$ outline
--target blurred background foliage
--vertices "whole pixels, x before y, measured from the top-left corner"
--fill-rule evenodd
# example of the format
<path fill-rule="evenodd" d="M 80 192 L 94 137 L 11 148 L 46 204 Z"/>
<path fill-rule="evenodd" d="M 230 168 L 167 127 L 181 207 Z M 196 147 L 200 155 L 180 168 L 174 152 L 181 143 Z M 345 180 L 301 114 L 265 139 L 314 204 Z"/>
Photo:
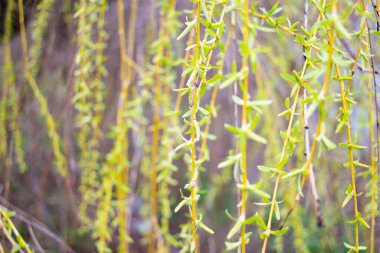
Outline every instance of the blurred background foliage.
<path fill-rule="evenodd" d="M 378 90 L 379 1 L 352 1 L 299 0 L 295 1 L 186 0 L 2 0 L 0 4 L 0 79 L 1 87 L 0 118 L 0 246 L 1 252 L 223 252 L 229 250 L 236 252 L 378 252 L 380 245 L 378 219 Z"/>

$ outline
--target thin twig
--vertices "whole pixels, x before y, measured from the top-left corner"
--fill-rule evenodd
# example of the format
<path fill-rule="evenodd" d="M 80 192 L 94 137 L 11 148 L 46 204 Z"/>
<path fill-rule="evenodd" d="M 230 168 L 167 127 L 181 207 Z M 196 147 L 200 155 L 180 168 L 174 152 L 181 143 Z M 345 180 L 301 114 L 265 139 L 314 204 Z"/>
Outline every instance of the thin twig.
<path fill-rule="evenodd" d="M 369 123 L 370 145 L 370 160 L 371 182 L 371 205 L 370 218 L 371 222 L 370 225 L 370 243 L 369 252 L 374 253 L 375 243 L 375 237 L 376 221 L 375 223 L 377 205 L 376 204 L 376 187 L 377 181 L 375 177 L 376 175 L 375 147 L 375 136 L 373 124 L 373 97 L 371 77 L 371 73 L 367 73 L 367 81 L 368 99 Z M 365 49 L 367 54 L 371 56 L 370 47 L 369 36 L 366 36 L 366 45 Z M 367 59 L 366 63 L 366 67 L 370 67 L 370 63 Z M 362 0 L 362 4 L 364 7 L 364 1 Z M 368 18 L 367 21 L 367 29 L 368 27 Z"/>
<path fill-rule="evenodd" d="M 330 74 L 332 66 L 333 42 L 333 32 L 329 29 L 329 55 L 327 63 L 327 68 L 324 79 L 321 93 L 323 99 L 321 102 L 322 109 L 324 107 L 325 100 L 324 100 L 328 87 Z M 316 137 L 313 141 L 311 150 L 307 160 L 302 168 L 309 168 L 315 153 L 317 142 L 317 137 L 320 135 L 322 126 L 324 119 L 323 115 L 321 115 L 318 121 L 317 127 L 315 135 Z M 301 196 L 299 191 L 296 196 L 294 204 L 292 205 L 279 227 L 279 230 L 283 228 L 287 220 L 292 213 L 295 209 L 298 202 Z M 301 190 L 302 190 L 306 181 L 306 177 L 303 177 L 301 184 Z M 321 12 L 319 16 L 317 23 L 322 17 L 325 18 L 325 15 Z M 318 220 L 317 221 L 318 225 L 321 225 L 322 220 Z M 323 4 L 324 6 L 325 2 L 324 0 Z M 323 217 L 320 215 L 320 219 Z M 318 214 L 318 209 L 317 212 Z"/>
<path fill-rule="evenodd" d="M 296 91 L 294 101 L 291 110 L 291 112 L 286 133 L 287 138 L 285 138 L 283 146 L 281 153 L 280 162 L 284 159 L 285 155 L 286 147 L 289 141 L 289 138 L 294 116 L 300 91 L 300 86 L 299 84 Z M 272 224 L 272 218 L 274 209 L 274 205 L 276 202 L 276 197 L 278 189 L 278 186 L 280 182 L 280 175 L 281 174 L 277 173 L 274 190 L 272 196 L 271 207 L 267 224 L 268 230 L 266 230 L 270 232 Z M 282 224 L 281 228 L 294 209 L 300 197 L 300 193 L 298 193 L 296 197 L 296 201 L 288 212 L 286 218 Z M 301 77 L 302 79 L 305 74 L 308 64 L 308 60 L 306 58 L 302 68 Z M 269 237 L 265 237 L 264 240 L 262 250 L 261 252 L 264 253 L 266 252 L 267 243 Z M 325 78 L 322 92 L 326 92 L 328 81 L 328 75 L 325 75 Z M 308 168 L 311 162 L 312 155 L 311 155 L 307 161 L 303 167 Z M 316 139 L 314 139 L 312 150 L 311 154 L 312 154 L 315 149 L 316 143 Z M 320 13 L 317 21 L 318 23 L 322 16 Z M 305 181 L 305 178 L 303 178 L 301 189 Z M 317 132 L 321 125 L 319 122 Z M 325 1 L 323 1 L 323 6 L 325 5 Z M 316 32 L 314 31 L 314 37 Z"/>
<path fill-rule="evenodd" d="M 347 51 L 350 56 L 351 57 L 344 57 L 349 60 L 355 59 L 355 54 L 351 49 L 347 43 L 346 41 L 341 38 L 339 38 L 339 40 L 342 44 L 343 46 Z M 366 72 L 373 72 L 374 74 L 379 75 L 380 73 L 380 71 L 375 69 L 367 69 L 361 66 L 357 63 L 356 66 L 359 71 Z"/>
<path fill-rule="evenodd" d="M 373 0 L 371 0 L 371 1 L 374 11 L 377 22 L 376 21 L 377 25 L 377 31 L 379 31 L 380 29 L 380 16 L 379 18 L 380 12 L 380 7 L 377 0 L 377 4 L 375 4 Z"/>
<path fill-rule="evenodd" d="M 377 165 L 378 175 L 380 175 L 380 157 L 379 138 L 379 133 L 380 129 L 379 122 L 379 110 L 378 106 L 377 89 L 377 84 L 374 65 L 374 60 L 373 49 L 371 39 L 371 30 L 369 26 L 368 19 L 369 18 L 366 19 L 368 31 L 369 48 L 370 52 L 371 65 L 373 80 L 374 93 L 375 103 L 376 123 L 376 137 L 377 157 Z M 378 179 L 378 186 L 380 189 L 380 176 Z M 380 212 L 380 202 L 378 208 Z"/>
<path fill-rule="evenodd" d="M 30 225 L 26 226 L 28 227 L 28 230 L 31 237 L 35 245 L 39 252 L 44 253 L 45 253 L 45 251 L 41 246 L 37 239 L 31 226 Z"/>
<path fill-rule="evenodd" d="M 316 181 L 314 173 L 314 171 L 312 163 L 310 163 L 309 168 L 310 175 L 309 178 L 310 185 L 314 200 L 314 207 L 316 211 L 317 224 L 320 228 L 323 225 L 323 221 L 320 206 L 320 201 L 316 187 Z M 305 158 L 308 160 L 310 156 L 310 149 L 309 128 L 308 119 L 307 117 L 308 105 L 307 102 L 303 103 L 303 117 L 304 123 L 305 153 Z M 307 31 L 308 27 L 308 10 L 309 12 L 308 0 L 305 0 L 304 15 L 304 27 Z M 306 101 L 307 97 L 307 91 L 305 87 L 303 87 L 303 97 L 304 101 Z M 306 49 L 303 45 L 303 55 L 302 60 L 304 65 L 306 60 L 305 51 Z"/>
<path fill-rule="evenodd" d="M 236 61 L 236 45 L 238 45 L 238 43 L 236 37 L 236 14 L 234 10 L 231 13 L 231 21 L 232 43 L 232 62 Z M 241 192 L 239 188 L 238 187 L 239 182 L 240 184 L 239 174 L 240 168 L 240 164 L 236 162 L 236 166 L 234 169 L 234 178 L 236 185 L 236 190 L 237 194 L 236 199 L 236 206 L 238 206 L 241 201 Z M 237 103 L 234 103 L 234 108 L 235 126 L 238 127 L 239 125 L 239 118 L 238 107 Z M 238 94 L 237 87 L 237 83 L 236 81 L 233 85 L 233 91 L 235 96 L 239 95 Z M 237 139 L 235 145 L 235 150 L 236 154 L 239 154 L 239 143 Z M 240 210 L 238 210 L 239 214 L 240 217 Z"/>
<path fill-rule="evenodd" d="M 74 253 L 75 251 L 68 246 L 64 240 L 58 236 L 47 227 L 35 218 L 29 214 L 8 202 L 6 199 L 0 196 L 0 208 L 2 208 L 8 211 L 10 210 L 14 212 L 15 214 L 15 218 L 21 221 L 37 230 L 41 233 L 50 238 L 54 241 L 60 246 L 70 253 Z"/>

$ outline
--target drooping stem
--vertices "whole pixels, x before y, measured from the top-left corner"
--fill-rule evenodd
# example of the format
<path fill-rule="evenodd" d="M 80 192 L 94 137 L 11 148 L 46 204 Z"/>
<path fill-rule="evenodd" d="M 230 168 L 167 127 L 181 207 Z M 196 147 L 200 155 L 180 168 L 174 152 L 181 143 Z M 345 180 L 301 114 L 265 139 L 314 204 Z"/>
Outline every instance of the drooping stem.
<path fill-rule="evenodd" d="M 359 250 L 359 224 L 358 217 L 359 211 L 358 213 L 357 193 L 356 186 L 355 171 L 353 154 L 353 150 L 351 146 L 352 144 L 351 130 L 351 126 L 347 116 L 346 123 L 346 129 L 348 149 L 348 153 L 349 161 L 351 176 L 352 191 L 354 203 L 354 208 L 355 222 L 354 220 L 355 228 L 355 249 L 357 253 Z M 346 99 L 346 92 L 344 89 L 344 85 L 342 80 L 340 80 L 341 75 L 339 67 L 336 63 L 335 65 L 335 69 L 337 76 L 339 80 L 339 87 L 342 101 L 343 113 L 345 114 L 349 113 L 348 111 L 348 107 Z"/>
<path fill-rule="evenodd" d="M 365 38 L 366 40 L 366 51 L 370 57 L 370 62 L 366 61 L 366 66 L 368 69 L 370 64 L 371 73 L 367 73 L 368 102 L 369 106 L 369 118 L 370 140 L 370 157 L 371 163 L 370 163 L 372 183 L 371 184 L 371 201 L 370 244 L 370 253 L 374 253 L 375 249 L 375 241 L 376 219 L 376 196 L 378 202 L 379 200 L 379 194 L 377 197 L 376 194 L 376 190 L 380 189 L 380 178 L 376 188 L 376 164 L 377 166 L 377 176 L 380 177 L 380 165 L 379 161 L 380 159 L 379 136 L 379 116 L 377 94 L 377 85 L 375 73 L 375 68 L 373 51 L 371 37 L 371 29 L 370 29 L 368 17 L 366 17 L 366 23 L 368 34 Z M 373 85 L 374 89 L 374 97 L 375 113 L 376 125 L 375 123 L 376 131 L 376 139 L 373 127 L 373 98 L 371 86 L 371 74 L 372 74 Z M 380 8 L 379 4 L 379 0 L 377 0 L 375 12 L 379 13 Z M 376 140 L 376 147 L 377 153 L 376 155 L 377 159 L 375 159 L 375 138 Z M 365 9 L 367 10 L 369 3 L 367 2 Z M 362 5 L 364 8 L 364 1 L 362 0 Z M 377 25 L 379 30 L 379 22 Z M 380 209 L 380 202 L 379 204 L 379 211 Z"/>
<path fill-rule="evenodd" d="M 330 81 L 330 77 L 332 69 L 332 58 L 334 51 L 334 37 L 332 31 L 332 26 L 329 30 L 329 50 L 328 55 L 327 66 L 325 72 L 324 79 L 321 92 L 321 98 L 320 105 L 321 111 L 324 111 L 325 105 L 326 92 L 327 92 Z M 322 125 L 325 119 L 325 115 L 324 113 L 320 115 L 317 125 L 317 128 L 315 133 L 315 137 L 311 146 L 311 149 L 308 156 L 303 168 L 307 169 L 312 166 L 312 160 L 314 157 L 317 145 L 318 139 L 322 130 Z M 290 209 L 281 223 L 280 228 L 283 228 L 284 225 L 296 206 L 301 196 L 300 192 L 298 192 L 295 199 L 295 202 Z M 314 194 L 314 198 L 317 203 L 316 209 L 317 215 L 317 224 L 321 226 L 323 221 L 322 216 L 320 209 L 318 197 L 319 196 Z M 303 176 L 301 183 L 301 191 L 306 183 L 307 176 Z"/>
<path fill-rule="evenodd" d="M 24 20 L 23 5 L 23 1 L 19 0 L 18 3 L 19 16 L 19 20 L 21 36 L 21 41 L 23 54 L 24 74 L 26 80 L 29 84 L 32 90 L 34 95 L 38 101 L 40 105 L 40 110 L 43 117 L 45 116 L 48 133 L 52 143 L 52 147 L 55 158 L 55 164 L 60 175 L 64 177 L 67 175 L 67 164 L 65 156 L 62 154 L 60 146 L 60 139 L 58 134 L 56 130 L 56 124 L 48 108 L 47 102 L 45 98 L 42 94 L 36 82 L 32 76 L 29 72 L 28 48 L 27 45 L 25 26 Z"/>
<path fill-rule="evenodd" d="M 310 185 L 314 200 L 314 205 L 316 212 L 317 218 L 317 222 L 319 226 L 322 226 L 322 218 L 320 208 L 318 192 L 316 186 L 316 180 L 315 178 L 314 171 L 312 163 L 311 162 L 308 168 L 310 174 L 309 179 Z M 308 104 L 305 102 L 303 104 L 303 112 L 304 132 L 304 136 L 305 142 L 304 140 L 305 150 L 305 158 L 309 160 L 310 154 L 310 147 L 309 130 L 309 126 L 307 113 L 308 109 Z M 308 27 L 308 15 L 309 9 L 308 4 L 308 0 L 305 0 L 304 15 L 304 27 L 307 31 Z M 303 97 L 304 101 L 306 101 L 308 95 L 305 87 L 303 87 Z M 304 45 L 303 48 L 303 63 L 306 59 L 306 49 Z"/>
<path fill-rule="evenodd" d="M 128 126 L 125 125 L 126 107 L 129 100 L 129 88 L 132 81 L 132 72 L 130 67 L 127 67 L 127 58 L 126 41 L 124 15 L 124 0 L 118 0 L 117 4 L 118 16 L 118 27 L 120 51 L 120 76 L 121 90 L 118 105 L 116 119 L 116 126 L 119 132 L 118 133 L 114 144 L 117 151 L 117 158 L 118 164 L 117 179 L 118 183 L 116 188 L 118 213 L 119 245 L 119 252 L 129 252 L 128 243 L 129 240 L 128 235 L 127 211 L 128 207 L 128 189 L 123 185 L 128 185 L 129 181 L 128 135 Z M 137 8 L 137 1 L 133 0 L 132 5 L 128 33 L 129 44 L 128 49 L 128 53 L 133 53 L 136 16 Z"/>
<path fill-rule="evenodd" d="M 164 253 L 169 251 L 170 247 L 169 239 L 170 235 L 170 218 L 171 214 L 170 205 L 170 192 L 169 183 L 172 178 L 174 153 L 172 152 L 168 152 L 165 150 L 173 150 L 171 136 L 171 126 L 170 124 L 175 117 L 169 113 L 171 109 L 170 86 L 170 82 L 164 80 L 169 80 L 171 72 L 171 65 L 167 66 L 163 63 L 164 59 L 171 59 L 171 43 L 165 44 L 161 43 L 157 56 L 157 62 L 154 63 L 160 68 L 163 67 L 166 69 L 165 74 L 157 73 L 157 79 L 163 79 L 162 96 L 162 102 L 159 103 L 164 110 L 164 114 L 161 121 L 161 127 L 162 131 L 160 145 L 161 149 L 160 160 L 166 160 L 160 169 L 160 173 L 159 177 L 163 178 L 158 186 L 158 197 L 160 205 L 160 215 L 161 219 L 160 230 L 160 238 L 163 237 L 159 241 L 157 253 Z M 161 20 L 161 27 L 164 31 L 164 32 L 161 38 L 170 38 L 170 34 L 173 23 L 175 20 L 175 15 L 177 0 L 169 0 L 169 8 L 166 16 L 162 15 Z M 169 21 L 165 24 L 164 20 L 168 20 Z M 177 125 L 176 121 L 173 125 Z"/>
<path fill-rule="evenodd" d="M 272 219 L 274 210 L 275 203 L 276 205 L 277 193 L 280 179 L 280 175 L 278 172 L 276 176 L 275 186 L 273 192 L 270 211 L 269 214 L 267 225 L 268 231 L 270 232 L 271 227 L 272 223 Z M 300 91 L 300 85 L 298 85 L 295 95 L 294 101 L 292 106 L 291 111 L 290 117 L 287 130 L 287 136 L 289 136 L 293 122 L 294 117 L 296 109 Z M 281 161 L 285 158 L 285 154 L 286 146 L 289 140 L 289 137 L 287 137 L 284 142 L 280 160 Z M 262 248 L 262 253 L 266 252 L 266 248 L 269 237 L 269 235 L 265 236 Z M 306 68 L 306 63 L 305 63 L 303 71 L 301 76 L 303 76 Z"/>
<path fill-rule="evenodd" d="M 245 220 L 246 212 L 246 202 L 247 194 L 246 190 L 247 180 L 247 154 L 246 145 L 247 141 L 245 135 L 241 134 L 240 139 L 241 166 L 241 181 L 242 185 L 241 194 L 241 201 L 240 216 L 242 220 Z M 248 65 L 248 55 L 245 54 L 243 57 L 242 69 L 248 71 L 244 78 L 243 83 L 242 93 L 243 97 L 242 116 L 241 121 L 242 128 L 245 128 L 247 124 L 248 97 L 249 76 Z M 249 8 L 249 0 L 244 0 L 244 16 L 243 39 L 244 43 L 248 48 L 249 24 L 248 16 Z M 240 239 L 241 247 L 241 252 L 244 253 L 246 252 L 245 241 L 245 225 L 243 224 L 241 228 L 241 235 Z"/>
<path fill-rule="evenodd" d="M 199 84 L 193 84 L 193 102 L 192 100 L 193 107 L 191 116 L 191 120 L 193 124 L 191 128 L 191 144 L 192 142 L 191 151 L 191 182 L 193 183 L 193 187 L 191 189 L 191 218 L 192 240 L 192 248 L 194 249 L 194 253 L 198 253 L 198 246 L 196 226 L 197 218 L 197 203 L 196 199 L 197 187 L 197 180 L 198 174 L 195 162 L 196 162 L 196 152 L 195 131 L 196 114 L 198 106 L 198 87 L 194 86 L 199 86 L 203 84 L 197 83 Z M 196 34 L 196 45 L 195 56 L 198 64 L 200 64 L 200 22 L 200 18 L 201 0 L 198 0 L 197 5 L 197 12 L 196 17 L 197 15 Z"/>
<path fill-rule="evenodd" d="M 372 78 L 373 82 L 374 96 L 375 113 L 376 125 L 376 143 L 377 157 L 376 162 L 377 166 L 378 184 L 378 189 L 380 189 L 380 145 L 379 141 L 380 135 L 380 126 L 379 109 L 377 91 L 377 84 L 375 72 L 375 68 L 374 57 L 372 48 L 371 35 L 371 31 L 368 22 L 368 16 L 366 19 L 368 31 L 368 42 L 370 53 L 370 58 Z M 379 1 L 380 0 L 377 0 L 376 8 L 377 16 L 379 17 L 380 10 Z M 378 212 L 380 212 L 380 201 L 378 201 Z M 378 22 L 377 31 L 379 31 L 379 24 Z M 380 194 L 379 192 L 378 199 L 380 199 Z"/>
<path fill-rule="evenodd" d="M 325 73 L 321 94 L 321 104 L 320 106 L 323 110 L 325 103 L 325 98 L 328 87 L 330 75 L 332 67 L 333 41 L 332 29 L 328 29 L 329 43 L 329 51 L 327 63 L 327 67 Z M 320 135 L 325 117 L 323 113 L 318 120 L 317 127 L 314 139 L 310 151 L 309 145 L 306 145 L 306 150 L 305 154 L 307 159 L 303 167 L 308 170 L 312 169 L 312 160 L 314 156 L 316 148 L 317 142 L 317 137 Z M 321 226 L 323 223 L 322 212 L 321 214 L 319 199 L 315 183 L 315 179 L 311 178 L 315 174 L 310 171 L 310 181 L 311 186 L 314 199 L 317 218 L 317 225 Z M 297 193 L 294 204 L 291 207 L 280 225 L 280 229 L 282 229 L 287 220 L 295 208 L 301 196 L 300 192 Z M 304 58 L 303 66 L 303 70 L 301 76 L 303 76 L 308 66 L 308 62 L 307 58 Z M 301 191 L 306 183 L 307 176 L 304 176 L 301 181 Z M 324 13 L 320 12 L 318 18 L 317 23 L 322 17 L 325 18 Z M 305 130 L 309 130 L 308 124 L 303 123 Z M 304 108 L 303 116 L 306 117 L 306 113 L 307 109 Z M 306 21 L 307 14 L 306 5 L 305 8 L 305 19 Z M 326 1 L 323 1 L 321 6 L 325 6 Z M 314 37 L 316 33 L 316 29 L 313 33 Z M 304 122 L 308 122 L 305 119 L 304 117 Z M 311 1 L 316 4 L 314 0 Z"/>
<path fill-rule="evenodd" d="M 207 142 L 209 131 L 210 131 L 211 121 L 210 119 L 212 115 L 212 113 L 211 113 L 206 116 L 207 120 L 204 132 L 202 139 L 201 148 L 201 155 L 206 157 L 207 153 Z M 219 88 L 216 84 L 213 89 L 211 97 L 209 106 L 211 110 L 215 110 L 215 106 L 216 100 L 218 93 Z M 224 64 L 226 55 L 226 52 L 224 52 L 220 60 L 220 65 L 216 67 L 218 67 L 218 74 L 222 74 Z M 207 59 L 206 65 L 209 67 L 212 56 L 213 51 L 211 51 L 208 56 Z M 222 11 L 222 12 L 220 16 L 219 22 L 222 22 L 225 14 L 225 4 Z M 226 51 L 229 47 L 230 41 L 230 33 L 225 44 Z M 219 38 L 223 29 L 218 29 L 217 34 Z M 213 44 L 213 46 L 217 43 L 216 39 Z M 207 39 L 206 35 L 204 41 L 204 43 Z"/>
<path fill-rule="evenodd" d="M 376 216 L 376 182 L 376 172 L 375 147 L 375 136 L 373 124 L 373 99 L 371 81 L 371 73 L 367 73 L 367 79 L 368 99 L 369 119 L 370 149 L 370 157 L 371 183 L 371 208 L 370 237 L 370 248 L 369 253 L 375 253 L 375 234 L 376 224 L 375 220 Z M 366 36 L 366 51 L 371 56 L 369 45 L 369 36 Z M 366 62 L 366 67 L 369 68 L 369 61 Z M 370 34 L 370 31 L 367 32 Z"/>

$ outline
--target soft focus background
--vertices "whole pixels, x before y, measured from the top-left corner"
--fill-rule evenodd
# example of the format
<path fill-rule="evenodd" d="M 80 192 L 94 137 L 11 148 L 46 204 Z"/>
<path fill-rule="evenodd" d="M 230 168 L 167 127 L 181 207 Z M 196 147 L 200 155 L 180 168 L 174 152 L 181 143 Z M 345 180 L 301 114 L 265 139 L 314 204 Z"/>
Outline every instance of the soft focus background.
<path fill-rule="evenodd" d="M 249 9 L 242 1 L 128 0 L 1 0 L 0 5 L 0 80 L 1 85 L 0 122 L 0 231 L 1 252 L 124 252 L 199 252 L 222 253 L 230 247 L 233 252 L 239 251 L 240 225 L 235 230 L 241 207 L 241 195 L 247 194 L 245 205 L 247 218 L 257 213 L 263 221 L 245 225 L 245 232 L 252 232 L 246 252 L 261 252 L 264 240 L 259 237 L 269 223 L 276 232 L 269 237 L 266 252 L 346 252 L 351 244 L 355 253 L 355 223 L 358 224 L 359 244 L 366 247 L 366 252 L 378 252 L 380 247 L 378 219 L 377 116 L 376 86 L 379 81 L 379 17 L 376 11 L 376 1 L 327 1 L 322 0 L 266 1 L 249 1 Z M 353 147 L 356 189 L 358 213 L 353 200 L 349 148 L 338 143 L 348 143 L 345 120 L 349 121 L 352 143 L 363 147 Z M 192 247 L 191 210 L 191 192 L 200 195 L 196 205 L 197 247 Z M 238 134 L 243 116 L 252 130 L 246 142 L 246 150 L 242 146 L 243 134 Z M 246 160 L 247 188 L 242 189 L 244 169 L 242 160 Z M 315 139 L 315 149 L 309 165 L 305 165 Z M 248 83 L 247 104 L 243 100 L 245 79 Z M 272 200 L 277 180 L 276 199 Z M 308 63 L 302 75 L 305 58 Z M 247 14 L 249 25 L 244 22 Z M 198 109 L 196 119 L 193 112 Z"/>

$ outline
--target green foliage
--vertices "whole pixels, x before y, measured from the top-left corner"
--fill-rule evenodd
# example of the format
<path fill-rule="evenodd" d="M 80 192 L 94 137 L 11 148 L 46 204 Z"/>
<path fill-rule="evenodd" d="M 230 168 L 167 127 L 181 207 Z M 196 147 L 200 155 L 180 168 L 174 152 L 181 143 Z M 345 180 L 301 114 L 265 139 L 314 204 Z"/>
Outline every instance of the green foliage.
<path fill-rule="evenodd" d="M 79 209 L 81 218 L 86 227 L 91 226 L 90 218 L 88 212 L 89 207 L 93 208 L 96 203 L 99 180 L 100 171 L 98 163 L 101 156 L 97 150 L 99 145 L 100 140 L 103 136 L 103 132 L 100 126 L 103 116 L 105 106 L 103 102 L 104 92 L 104 87 L 103 78 L 107 75 L 107 71 L 104 65 L 106 59 L 103 53 L 106 45 L 107 34 L 105 30 L 105 21 L 104 17 L 107 6 L 107 1 L 81 1 L 77 6 L 77 11 L 75 15 L 79 20 L 78 24 L 77 37 L 78 51 L 75 59 L 78 67 L 75 73 L 76 77 L 75 94 L 72 101 L 77 112 L 76 119 L 76 125 L 79 130 L 77 139 L 79 148 L 81 152 L 79 165 L 82 170 L 82 174 L 87 176 L 81 178 L 80 190 L 82 193 L 82 200 Z"/>
<path fill-rule="evenodd" d="M 173 0 L 158 0 L 155 6 L 147 8 L 141 1 L 108 1 L 84 0 L 60 3 L 50 0 L 39 1 L 29 26 L 25 25 L 23 1 L 19 0 L 18 12 L 23 65 L 13 52 L 12 23 L 14 1 L 7 1 L 2 49 L 0 120 L 0 161 L 4 168 L 4 197 L 28 186 L 19 186 L 11 172 L 16 165 L 21 173 L 38 164 L 31 159 L 39 149 L 32 148 L 34 122 L 24 113 L 23 82 L 27 82 L 34 96 L 24 103 L 33 107 L 32 99 L 37 101 L 38 111 L 46 123 L 46 131 L 50 142 L 37 144 L 54 155 L 53 162 L 65 185 L 49 194 L 64 193 L 73 206 L 69 217 L 79 218 L 79 224 L 68 223 L 68 230 L 79 225 L 81 232 L 91 237 L 92 252 L 135 252 L 139 246 L 150 253 L 223 251 L 248 252 L 340 252 L 344 247 L 349 252 L 376 251 L 379 246 L 377 240 L 379 144 L 377 83 L 378 67 L 374 43 L 379 39 L 379 32 L 370 30 L 379 22 L 378 10 L 370 2 L 309 0 L 302 1 L 250 4 L 249 0 L 192 0 L 187 11 L 184 3 Z M 45 57 L 45 38 L 51 28 L 48 22 L 63 10 L 65 19 L 76 31 L 70 40 L 75 42 L 75 57 L 72 65 L 74 82 L 55 77 L 57 84 L 48 83 L 54 89 L 61 83 L 67 83 L 66 106 L 57 108 L 60 103 L 50 98 L 42 82 L 44 75 L 56 73 L 40 63 Z M 0 205 L 0 226 L 7 243 L 1 246 L 0 251 L 6 250 L 32 252 L 37 245 L 27 243 L 25 239 L 36 240 L 30 230 L 27 236 L 14 224 L 9 211 Z M 75 123 L 71 126 L 70 113 L 56 113 L 71 107 Z M 71 195 L 78 194 L 79 206 L 77 211 Z M 43 160 L 44 168 L 53 166 Z M 61 209 L 67 202 L 59 200 Z"/>
<path fill-rule="evenodd" d="M 19 166 L 20 172 L 25 172 L 27 168 L 24 159 L 24 149 L 22 145 L 22 138 L 18 121 L 19 119 L 19 98 L 17 94 L 16 80 L 15 76 L 13 63 L 11 55 L 11 46 L 10 44 L 12 24 L 12 12 L 15 8 L 15 5 L 13 1 L 8 1 L 7 4 L 8 5 L 4 24 L 5 32 L 3 39 L 4 50 L 3 57 L 3 62 L 4 66 L 3 69 L 2 98 L 0 104 L 1 111 L 0 112 L 0 123 L 1 127 L 0 134 L 0 157 L 7 159 L 8 155 L 12 154 L 12 150 L 7 148 L 7 120 L 9 123 L 10 133 L 13 137 L 14 141 L 14 145 L 13 145 L 16 161 Z M 6 163 L 7 170 L 10 170 L 8 161 Z M 10 115 L 6 112 L 11 112 Z"/>
<path fill-rule="evenodd" d="M 32 34 L 32 47 L 30 48 L 29 55 L 30 60 L 29 69 L 30 74 L 34 77 L 36 76 L 40 68 L 41 57 L 43 42 L 45 39 L 45 35 L 50 19 L 50 14 L 53 12 L 51 11 L 54 6 L 54 0 L 42 0 L 38 5 L 35 14 L 35 18 L 31 24 Z"/>
<path fill-rule="evenodd" d="M 14 216 L 14 213 L 10 211 L 3 208 L 1 208 L 0 213 L 0 222 L 1 230 L 11 247 L 12 252 L 24 251 L 28 253 L 30 253 L 34 252 L 31 248 L 25 241 L 14 224 L 11 218 Z M 3 246 L 0 246 L 0 249 L 4 251 Z"/>

